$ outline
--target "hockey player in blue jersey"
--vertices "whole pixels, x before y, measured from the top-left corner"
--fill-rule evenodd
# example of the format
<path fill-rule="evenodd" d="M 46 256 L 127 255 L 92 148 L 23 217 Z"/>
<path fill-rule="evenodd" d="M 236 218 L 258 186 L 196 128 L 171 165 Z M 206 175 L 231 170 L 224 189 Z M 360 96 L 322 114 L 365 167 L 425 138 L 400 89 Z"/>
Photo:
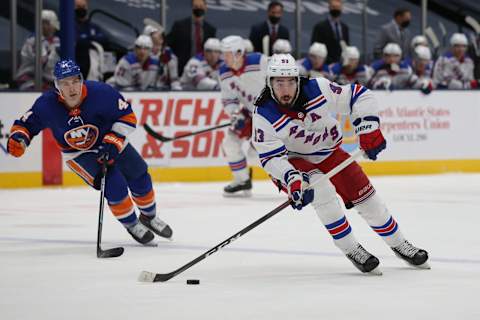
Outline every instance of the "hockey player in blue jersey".
<path fill-rule="evenodd" d="M 288 193 L 294 208 L 299 210 L 311 203 L 320 219 L 333 238 L 335 244 L 360 271 L 378 273 L 379 260 L 361 246 L 354 236 L 350 225 L 337 198 L 338 192 L 348 208 L 355 207 L 370 226 L 393 250 L 398 256 L 413 266 L 428 268 L 426 263 L 428 256 L 426 251 L 415 247 L 405 239 L 397 223 L 379 196 L 360 166 L 355 161 L 329 180 L 308 189 L 309 183 L 313 182 L 348 158 L 348 154 L 341 149 L 342 139 L 341 127 L 336 119 L 336 113 L 350 115 L 362 149 L 371 160 L 376 160 L 379 153 L 386 148 L 386 142 L 380 130 L 379 117 L 376 102 L 371 92 L 361 85 L 353 84 L 341 86 L 322 77 L 311 79 L 299 77 L 299 68 L 290 54 L 278 54 L 271 57 L 267 69 L 266 86 L 255 103 L 256 107 L 253 116 L 253 142 L 263 167 L 281 189 Z"/>
<path fill-rule="evenodd" d="M 55 66 L 54 73 L 56 90 L 51 90 L 41 95 L 24 115 L 13 124 L 7 146 L 8 152 L 15 157 L 21 157 L 33 138 L 44 129 L 50 128 L 70 169 L 83 179 L 89 185 L 98 189 L 100 168 L 103 161 L 108 161 L 109 166 L 106 178 L 105 195 L 112 213 L 124 226 L 136 241 L 146 245 L 154 239 L 154 233 L 162 237 L 171 238 L 172 229 L 156 215 L 156 203 L 151 178 L 147 171 L 147 164 L 134 148 L 128 143 L 127 136 L 136 129 L 136 117 L 130 105 L 117 90 L 106 84 L 92 81 L 83 81 L 80 69 L 73 60 L 61 60 Z M 135 212 L 134 203 L 141 212 L 138 218 Z"/>

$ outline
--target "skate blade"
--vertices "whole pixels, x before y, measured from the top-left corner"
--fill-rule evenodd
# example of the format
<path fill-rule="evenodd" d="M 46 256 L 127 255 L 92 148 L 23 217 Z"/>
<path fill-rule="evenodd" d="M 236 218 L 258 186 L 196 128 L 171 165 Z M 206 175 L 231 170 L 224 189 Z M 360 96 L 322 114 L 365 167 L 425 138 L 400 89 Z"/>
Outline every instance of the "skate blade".
<path fill-rule="evenodd" d="M 228 193 L 224 192 L 223 195 L 224 197 L 229 198 L 247 198 L 252 196 L 252 194 L 251 190 L 242 190 L 244 191 L 240 191 L 233 193 Z"/>
<path fill-rule="evenodd" d="M 415 265 L 409 265 L 417 269 L 430 270 L 431 268 L 431 267 L 428 262 L 426 262 L 422 264 L 417 266 Z"/>
<path fill-rule="evenodd" d="M 378 268 L 376 268 L 374 269 L 369 272 L 365 273 L 366 274 L 372 276 L 381 276 L 383 275 L 382 271 Z"/>
<path fill-rule="evenodd" d="M 153 240 L 147 243 L 143 244 L 144 247 L 157 247 L 158 245 L 158 244 L 155 240 L 154 238 Z"/>

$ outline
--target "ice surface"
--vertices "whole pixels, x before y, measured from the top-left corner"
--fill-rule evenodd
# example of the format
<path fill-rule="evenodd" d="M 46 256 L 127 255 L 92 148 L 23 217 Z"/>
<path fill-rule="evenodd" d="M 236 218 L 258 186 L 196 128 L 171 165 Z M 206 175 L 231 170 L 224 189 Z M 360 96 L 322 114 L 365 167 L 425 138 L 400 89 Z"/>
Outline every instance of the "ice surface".
<path fill-rule="evenodd" d="M 478 296 L 480 288 L 480 174 L 395 177 L 376 177 L 371 179 L 410 241 L 430 252 L 432 270 L 414 270 L 401 262 L 353 209 L 346 212 L 357 238 L 365 247 L 380 258 L 383 277 L 361 275 L 335 246 L 311 207 L 297 214 L 289 207 L 222 250 L 165 283 L 138 283 L 137 278 L 142 270 L 167 273 L 183 265 L 262 216 L 285 200 L 269 182 L 256 182 L 252 199 L 226 199 L 221 196 L 222 183 L 183 184 L 156 184 L 158 211 L 174 230 L 174 241 L 158 240 L 158 247 L 143 247 L 135 243 L 106 208 L 104 220 L 103 247 L 125 246 L 125 255 L 115 259 L 97 259 L 95 255 L 98 192 L 86 188 L 64 189 L 0 190 L 0 319 L 169 319 L 480 319 Z M 201 285 L 186 285 L 186 279 L 200 279 Z"/>

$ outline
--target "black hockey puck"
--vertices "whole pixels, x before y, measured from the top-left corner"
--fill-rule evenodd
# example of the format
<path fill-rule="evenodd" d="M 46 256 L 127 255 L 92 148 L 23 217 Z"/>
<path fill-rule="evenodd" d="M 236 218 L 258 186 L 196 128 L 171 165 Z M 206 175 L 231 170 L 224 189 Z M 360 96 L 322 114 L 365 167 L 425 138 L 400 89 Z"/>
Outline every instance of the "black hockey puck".
<path fill-rule="evenodd" d="M 200 280 L 196 279 L 189 279 L 185 282 L 188 284 L 192 285 L 196 285 L 200 284 Z"/>

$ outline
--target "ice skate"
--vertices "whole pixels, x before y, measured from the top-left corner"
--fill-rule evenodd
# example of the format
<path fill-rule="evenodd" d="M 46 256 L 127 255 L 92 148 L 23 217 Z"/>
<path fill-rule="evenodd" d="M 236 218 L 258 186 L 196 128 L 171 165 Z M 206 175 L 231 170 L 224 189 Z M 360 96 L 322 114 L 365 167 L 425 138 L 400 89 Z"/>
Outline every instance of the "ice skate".
<path fill-rule="evenodd" d="M 241 182 L 242 181 L 234 181 L 225 187 L 224 188 L 224 196 L 227 197 L 249 197 L 251 196 L 251 192 L 252 186 L 251 179 L 249 179 L 249 180 Z"/>
<path fill-rule="evenodd" d="M 250 167 L 249 172 L 248 180 L 242 181 L 237 178 L 239 177 L 237 177 L 228 185 L 224 187 L 224 194 L 222 194 L 226 197 L 250 197 L 251 195 L 252 183 L 252 170 Z"/>
<path fill-rule="evenodd" d="M 427 261 L 428 259 L 428 255 L 427 251 L 418 248 L 414 246 L 406 240 L 397 246 L 391 248 L 397 256 L 406 262 L 410 265 L 417 268 L 424 269 L 430 269 L 430 266 Z"/>
<path fill-rule="evenodd" d="M 170 239 L 172 236 L 173 232 L 169 225 L 163 221 L 157 216 L 156 216 L 152 218 L 147 216 L 143 214 L 140 214 L 139 220 L 143 225 L 156 234 L 164 238 Z"/>
<path fill-rule="evenodd" d="M 360 244 L 358 244 L 346 254 L 347 258 L 352 262 L 357 269 L 359 269 L 362 273 L 366 273 L 374 275 L 382 275 L 382 272 L 377 268 L 379 264 L 379 260 L 362 247 Z"/>
<path fill-rule="evenodd" d="M 138 242 L 145 245 L 152 241 L 154 238 L 154 234 L 149 230 L 141 223 L 136 222 L 136 224 L 128 228 L 127 229 L 128 233 Z"/>

